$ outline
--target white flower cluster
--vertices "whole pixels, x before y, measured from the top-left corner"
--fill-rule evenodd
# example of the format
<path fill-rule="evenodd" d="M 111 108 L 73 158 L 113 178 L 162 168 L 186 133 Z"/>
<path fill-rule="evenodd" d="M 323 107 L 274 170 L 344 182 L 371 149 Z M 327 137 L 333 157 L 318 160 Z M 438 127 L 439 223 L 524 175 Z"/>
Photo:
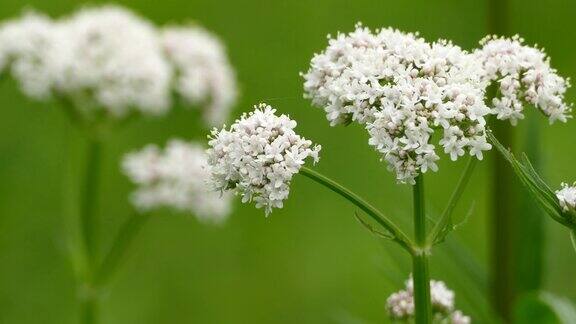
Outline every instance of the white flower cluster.
<path fill-rule="evenodd" d="M 447 318 L 451 324 L 470 324 L 470 317 L 465 316 L 459 311 L 454 309 L 454 292 L 448 289 L 444 282 L 440 281 L 430 280 L 431 297 L 431 301 L 434 318 L 444 323 Z M 389 316 L 395 320 L 406 320 L 414 317 L 415 308 L 414 303 L 414 297 L 413 280 L 411 278 L 405 282 L 406 289 L 393 293 L 387 300 L 386 306 Z"/>
<path fill-rule="evenodd" d="M 560 190 L 556 191 L 556 195 L 559 201 L 560 205 L 565 212 L 572 211 L 576 211 L 576 182 L 571 187 L 566 183 L 562 183 L 561 186 L 562 187 Z"/>
<path fill-rule="evenodd" d="M 313 57 L 309 71 L 304 76 L 305 97 L 311 98 L 315 105 L 324 108 L 331 125 L 347 124 L 353 121 L 365 126 L 370 135 L 369 144 L 375 147 L 383 156 L 391 170 L 395 171 L 399 183 L 413 183 L 417 175 L 428 170 L 438 170 L 435 162 L 439 159 L 434 145 L 430 143 L 434 130 L 442 130 L 442 137 L 439 143 L 454 161 L 467 152 L 482 159 L 482 152 L 491 148 L 485 136 L 485 117 L 490 111 L 483 102 L 484 92 L 480 76 L 481 65 L 468 53 L 447 41 L 440 41 L 430 44 L 416 34 L 405 33 L 392 29 L 383 29 L 373 32 L 359 24 L 354 31 L 329 40 L 329 45 L 325 51 Z"/>
<path fill-rule="evenodd" d="M 529 103 L 540 109 L 548 117 L 551 123 L 557 120 L 566 122 L 572 108 L 564 102 L 564 94 L 570 85 L 569 80 L 558 75 L 556 70 L 550 66 L 550 59 L 540 48 L 523 45 L 523 39 L 518 36 L 510 38 L 499 38 L 495 36 L 489 36 L 480 41 L 481 47 L 473 53 L 483 65 L 484 76 L 483 77 L 486 82 L 497 84 L 499 96 L 493 99 L 493 109 L 498 119 L 509 120 L 514 125 L 524 117 L 523 112 L 524 103 Z"/>
<path fill-rule="evenodd" d="M 214 129 L 210 137 L 208 155 L 212 173 L 211 180 L 213 188 L 220 191 L 231 190 L 242 197 L 243 202 L 254 201 L 257 208 L 265 208 L 266 216 L 275 208 L 282 208 L 284 200 L 288 198 L 292 176 L 296 175 L 304 163 L 306 158 L 311 157 L 315 163 L 319 160 L 319 152 L 321 147 L 295 133 L 296 122 L 285 115 L 277 116 L 274 109 L 270 106 L 265 104 L 260 104 L 251 112 L 243 115 L 228 129 Z"/>
<path fill-rule="evenodd" d="M 133 152 L 126 155 L 123 161 L 123 170 L 130 179 L 140 187 L 132 194 L 132 200 L 136 207 L 142 210 L 148 210 L 160 207 L 170 207 L 180 211 L 184 211 L 192 213 L 201 221 L 212 223 L 222 223 L 231 212 L 232 195 L 215 192 L 210 190 L 207 185 L 210 176 L 209 167 L 207 162 L 208 158 L 203 147 L 196 143 L 189 143 L 179 140 L 171 140 L 163 152 L 157 145 L 149 145 L 137 152 Z"/>
<path fill-rule="evenodd" d="M 195 105 L 208 105 L 204 111 L 204 118 L 209 125 L 214 126 L 224 123 L 237 97 L 237 91 L 234 72 L 229 62 L 223 45 L 215 35 L 200 27 L 190 28 L 172 27 L 164 30 L 162 36 L 165 53 L 177 70 L 176 90 L 188 102 Z"/>
<path fill-rule="evenodd" d="M 177 86 L 176 92 L 192 104 L 202 104 L 210 124 L 223 120 L 236 99 L 235 76 L 226 58 L 225 50 L 218 40 L 199 27 L 169 28 L 162 32 L 148 21 L 123 8 L 115 6 L 102 6 L 82 9 L 72 15 L 55 20 L 37 13 L 27 13 L 22 17 L 0 24 L 0 71 L 8 69 L 26 94 L 35 99 L 45 100 L 54 97 L 65 97 L 84 115 L 103 114 L 114 117 L 122 117 L 132 112 L 154 115 L 165 113 L 171 106 L 173 87 Z"/>

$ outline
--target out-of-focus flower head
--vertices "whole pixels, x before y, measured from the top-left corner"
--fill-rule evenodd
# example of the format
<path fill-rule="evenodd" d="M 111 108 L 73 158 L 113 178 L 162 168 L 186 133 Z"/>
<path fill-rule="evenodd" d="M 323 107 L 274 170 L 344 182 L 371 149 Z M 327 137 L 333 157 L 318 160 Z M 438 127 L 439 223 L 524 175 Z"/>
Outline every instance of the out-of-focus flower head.
<path fill-rule="evenodd" d="M 431 170 L 436 171 L 438 157 L 435 145 L 431 143 L 432 134 L 438 129 L 442 132 L 440 144 L 453 161 L 467 152 L 482 160 L 482 152 L 491 148 L 485 137 L 485 116 L 490 112 L 484 103 L 484 88 L 480 78 L 481 65 L 468 53 L 449 42 L 443 40 L 430 44 L 416 34 L 406 33 L 389 28 L 372 31 L 358 23 L 355 31 L 329 39 L 329 45 L 323 52 L 314 56 L 309 70 L 304 75 L 305 97 L 312 99 L 313 104 L 324 109 L 331 125 L 346 124 L 356 122 L 366 127 L 370 136 L 369 143 L 380 152 L 401 183 L 414 183 L 414 178 L 419 174 Z"/>
<path fill-rule="evenodd" d="M 161 31 L 149 21 L 124 8 L 109 6 L 87 7 L 63 18 L 54 20 L 36 13 L 27 13 L 23 17 L 0 24 L 0 69 L 9 70 L 26 94 L 36 99 L 60 98 L 73 105 L 82 117 L 93 118 L 102 115 L 114 118 L 121 118 L 135 112 L 150 115 L 162 115 L 171 108 L 173 92 L 179 94 L 189 104 L 201 107 L 210 126 L 225 119 L 236 98 L 236 85 L 233 71 L 227 60 L 224 48 L 216 37 L 199 28 L 171 28 Z"/>
<path fill-rule="evenodd" d="M 225 193 L 220 193 L 210 190 L 207 183 L 210 177 L 208 158 L 203 147 L 199 144 L 186 142 L 179 140 L 171 140 L 164 150 L 155 145 L 148 145 L 139 151 L 130 153 L 125 156 L 123 163 L 123 169 L 125 173 L 139 188 L 132 194 L 132 200 L 136 207 L 144 211 L 162 207 L 168 207 L 181 211 L 190 212 L 202 221 L 212 223 L 222 223 L 231 212 L 232 195 Z"/>
<path fill-rule="evenodd" d="M 288 197 L 292 177 L 297 174 L 307 158 L 311 157 L 316 163 L 319 159 L 318 155 L 321 147 L 302 137 L 294 131 L 297 123 L 286 115 L 277 116 L 275 109 L 265 104 L 259 104 L 252 112 L 242 115 L 240 119 L 236 120 L 228 130 L 225 126 L 222 130 L 214 129 L 210 137 L 208 155 L 212 173 L 211 180 L 213 188 L 220 191 L 231 190 L 242 197 L 243 202 L 254 201 L 257 208 L 264 208 L 267 215 L 275 208 L 282 208 L 283 202 Z"/>
<path fill-rule="evenodd" d="M 226 50 L 223 44 L 215 35 L 200 27 L 189 26 L 191 27 L 174 27 L 166 28 L 162 34 L 163 47 L 168 58 L 176 69 L 176 90 L 185 100 L 194 105 L 205 107 L 203 112 L 205 121 L 212 126 L 220 125 L 224 123 L 237 97 L 237 88 L 234 71 L 231 66 L 226 55 Z"/>
<path fill-rule="evenodd" d="M 482 47 L 474 52 L 474 56 L 482 63 L 484 72 L 483 77 L 484 81 L 497 87 L 498 93 L 491 104 L 493 112 L 500 120 L 509 120 L 514 125 L 524 117 L 523 111 L 525 104 L 530 104 L 536 107 L 549 117 L 550 124 L 557 120 L 564 122 L 570 117 L 571 107 L 564 102 L 564 95 L 570 84 L 569 79 L 561 77 L 554 68 L 550 67 L 550 58 L 540 48 L 524 45 L 524 40 L 518 36 L 509 38 L 489 36 L 480 41 Z"/>

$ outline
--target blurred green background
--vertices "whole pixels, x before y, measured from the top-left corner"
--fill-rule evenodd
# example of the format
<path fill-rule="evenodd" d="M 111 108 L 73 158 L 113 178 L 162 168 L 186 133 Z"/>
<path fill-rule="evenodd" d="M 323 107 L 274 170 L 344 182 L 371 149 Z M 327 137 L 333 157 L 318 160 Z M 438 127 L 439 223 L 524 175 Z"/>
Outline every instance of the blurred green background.
<path fill-rule="evenodd" d="M 367 233 L 353 217 L 354 207 L 301 176 L 296 178 L 286 207 L 265 218 L 263 212 L 237 202 L 235 214 L 220 228 L 200 224 L 191 216 L 158 211 L 139 236 L 126 263 L 103 299 L 103 323 L 378 323 L 386 322 L 384 303 L 390 293 L 401 288 L 409 273 L 409 258 L 391 244 L 379 241 Z M 322 112 L 302 98 L 302 82 L 297 72 L 306 70 L 312 54 L 326 47 L 326 34 L 351 30 L 358 20 L 371 27 L 392 26 L 408 31 L 419 31 L 428 39 L 447 38 L 469 50 L 487 33 L 487 13 L 485 1 L 469 0 L 410 1 L 364 0 L 159 0 L 117 1 L 159 24 L 194 20 L 217 33 L 226 44 L 243 93 L 234 115 L 250 109 L 253 104 L 265 101 L 299 121 L 299 133 L 323 145 L 322 160 L 316 168 L 358 192 L 408 228 L 411 216 L 410 187 L 397 185 L 375 152 L 368 146 L 366 133 L 358 127 L 330 128 Z M 74 281 L 66 250 L 65 198 L 74 192 L 65 189 L 70 173 L 71 148 L 79 141 L 59 107 L 30 101 L 20 93 L 9 77 L 0 83 L 0 315 L 0 323 L 75 323 L 77 316 Z M 444 280 L 457 293 L 457 306 L 479 323 L 493 322 L 486 299 L 486 272 L 489 248 L 487 218 L 489 160 L 479 167 L 457 212 L 460 219 L 469 214 L 469 219 L 432 257 L 432 277 Z M 179 109 L 164 119 L 139 119 L 116 133 L 106 147 L 100 202 L 100 251 L 107 249 L 120 224 L 132 212 L 127 197 L 133 187 L 118 169 L 121 154 L 149 143 L 162 144 L 171 137 L 204 139 L 207 132 L 198 126 L 196 113 Z M 552 63 L 564 76 L 576 76 L 575 1 L 566 0 L 515 0 L 511 2 L 511 29 L 525 37 L 529 44 L 538 43 L 552 56 Z M 576 180 L 575 122 L 549 127 L 543 117 L 531 115 L 541 120 L 545 173 L 551 184 Z M 545 289 L 576 299 L 576 283 L 572 280 L 576 267 L 576 259 L 565 230 L 547 220 L 548 239 L 546 250 Z M 432 218 L 442 209 L 464 163 L 451 163 L 444 158 L 438 173 L 427 176 L 427 198 Z M 71 12 L 83 3 L 71 0 L 1 0 L 0 20 L 15 16 L 27 7 L 57 16 Z M 567 98 L 575 99 L 572 90 Z"/>

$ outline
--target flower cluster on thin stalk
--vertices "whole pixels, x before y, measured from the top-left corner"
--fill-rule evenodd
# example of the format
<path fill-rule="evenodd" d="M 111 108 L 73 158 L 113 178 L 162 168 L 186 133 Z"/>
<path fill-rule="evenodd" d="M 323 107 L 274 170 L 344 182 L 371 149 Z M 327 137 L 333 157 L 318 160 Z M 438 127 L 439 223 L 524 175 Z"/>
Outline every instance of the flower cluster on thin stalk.
<path fill-rule="evenodd" d="M 382 154 L 390 169 L 394 171 L 399 182 L 413 184 L 416 176 L 429 170 L 436 171 L 439 157 L 431 140 L 436 130 L 441 131 L 440 147 L 454 160 L 467 153 L 482 159 L 482 152 L 491 148 L 486 139 L 485 116 L 491 112 L 484 103 L 484 89 L 481 78 L 481 65 L 467 52 L 447 41 L 441 40 L 430 44 L 417 35 L 388 28 L 372 31 L 358 23 L 355 31 L 329 39 L 329 45 L 323 52 L 314 56 L 307 73 L 303 74 L 305 97 L 312 99 L 313 104 L 324 109 L 331 125 L 346 124 L 353 122 L 363 125 L 369 133 L 369 144 Z"/>
<path fill-rule="evenodd" d="M 127 154 L 124 159 L 122 164 L 124 172 L 133 182 L 139 186 L 132 196 L 132 202 L 139 209 L 145 211 L 161 207 L 173 208 L 179 211 L 190 212 L 202 221 L 212 223 L 222 223 L 231 212 L 232 195 L 225 193 L 221 194 L 210 190 L 207 185 L 210 175 L 207 155 L 204 148 L 201 144 L 179 140 L 171 140 L 164 150 L 155 145 L 149 145 L 138 151 Z"/>
<path fill-rule="evenodd" d="M 217 38 L 203 29 L 195 26 L 160 29 L 145 19 L 125 9 L 115 6 L 85 8 L 57 20 L 35 12 L 28 12 L 21 17 L 0 24 L 0 72 L 6 70 L 18 81 L 24 94 L 38 100 L 45 100 L 56 97 L 62 97 L 71 102 L 81 115 L 101 115 L 120 118 L 134 112 L 150 115 L 160 115 L 168 111 L 172 105 L 172 94 L 175 92 L 192 104 L 202 104 L 206 121 L 211 125 L 222 122 L 236 97 L 235 76 L 226 57 L 225 49 Z M 215 82 L 223 86 L 215 87 Z"/>
<path fill-rule="evenodd" d="M 469 317 L 464 315 L 461 311 L 455 309 L 455 293 L 448 288 L 443 281 L 430 280 L 430 284 L 431 302 L 434 319 L 436 323 L 457 324 L 469 324 L 471 321 Z M 399 321 L 408 321 L 414 318 L 415 313 L 414 296 L 413 281 L 411 277 L 405 284 L 405 289 L 391 294 L 387 300 L 386 307 L 389 316 L 392 320 Z"/>
<path fill-rule="evenodd" d="M 297 174 L 307 158 L 312 158 L 315 163 L 319 160 L 319 152 L 321 147 L 302 137 L 295 132 L 296 122 L 286 115 L 276 115 L 276 110 L 266 104 L 260 104 L 251 112 L 243 115 L 228 128 L 214 129 L 209 137 L 208 161 L 211 167 L 211 185 L 214 190 L 221 191 L 230 190 L 241 196 L 243 202 L 254 201 L 257 208 L 264 208 L 267 215 L 275 208 L 282 208 L 284 200 L 289 196 L 292 177 Z"/>
<path fill-rule="evenodd" d="M 493 112 L 499 120 L 509 120 L 514 126 L 519 119 L 524 119 L 523 109 L 525 105 L 529 104 L 536 107 L 549 118 L 550 123 L 558 121 L 566 122 L 572 107 L 564 102 L 564 94 L 570 86 L 569 79 L 559 76 L 556 70 L 550 66 L 550 60 L 543 50 L 536 47 L 531 47 L 523 44 L 524 40 L 518 36 L 509 38 L 489 36 L 480 41 L 481 48 L 477 49 L 473 54 L 478 61 L 482 63 L 483 79 L 487 84 L 494 83 L 497 89 L 498 94 L 491 103 Z"/>

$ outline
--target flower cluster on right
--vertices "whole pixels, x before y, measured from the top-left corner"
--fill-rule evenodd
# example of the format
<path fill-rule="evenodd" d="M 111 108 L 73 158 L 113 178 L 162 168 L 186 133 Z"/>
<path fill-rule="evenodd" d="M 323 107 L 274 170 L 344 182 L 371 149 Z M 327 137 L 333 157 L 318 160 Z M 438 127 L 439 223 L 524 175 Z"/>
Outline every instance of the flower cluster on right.
<path fill-rule="evenodd" d="M 536 106 L 552 121 L 567 121 L 571 108 L 563 102 L 564 94 L 570 81 L 561 77 L 550 66 L 548 57 L 539 49 L 522 45 L 522 40 L 517 37 L 509 39 L 487 38 L 481 42 L 482 47 L 470 53 L 445 40 L 429 43 L 415 34 L 388 28 L 372 31 L 358 23 L 355 31 L 329 39 L 329 46 L 311 60 L 310 69 L 303 74 L 305 97 L 312 99 L 313 104 L 325 110 L 327 119 L 332 126 L 356 122 L 366 128 L 370 136 L 369 143 L 380 153 L 400 183 L 413 184 L 416 176 L 429 170 L 436 171 L 439 157 L 432 139 L 437 130 L 441 132 L 438 143 L 453 161 L 467 153 L 482 160 L 484 151 L 492 149 L 486 138 L 486 117 L 496 114 L 498 119 L 508 119 L 514 124 L 521 118 L 524 101 Z M 485 104 L 486 90 L 491 83 L 496 83 L 502 97 L 496 97 L 492 103 Z"/>
<path fill-rule="evenodd" d="M 430 280 L 430 285 L 431 301 L 434 319 L 440 323 L 461 324 L 469 324 L 471 321 L 469 317 L 464 315 L 461 311 L 455 310 L 454 301 L 454 292 L 447 288 L 443 281 Z M 394 293 L 387 298 L 386 308 L 391 319 L 396 320 L 408 320 L 414 318 L 414 310 L 413 281 L 411 277 L 405 284 L 405 289 Z"/>

